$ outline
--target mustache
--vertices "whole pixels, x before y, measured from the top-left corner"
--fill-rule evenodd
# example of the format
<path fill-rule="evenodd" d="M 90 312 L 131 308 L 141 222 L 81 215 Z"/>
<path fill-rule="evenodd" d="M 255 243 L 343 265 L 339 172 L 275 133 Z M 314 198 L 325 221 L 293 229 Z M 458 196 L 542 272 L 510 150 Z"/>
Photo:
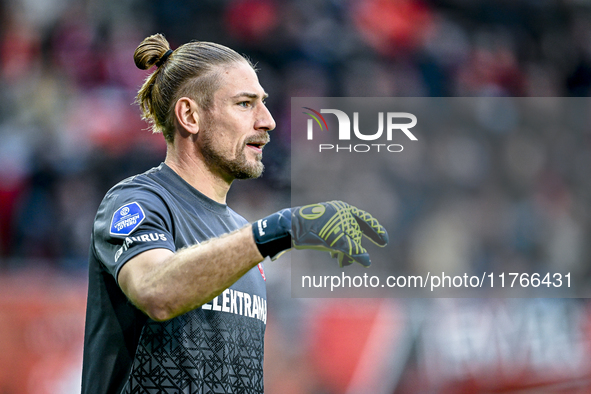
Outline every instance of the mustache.
<path fill-rule="evenodd" d="M 270 142 L 270 136 L 268 132 L 266 132 L 262 134 L 249 137 L 245 140 L 244 144 L 250 144 L 254 143 L 261 144 L 266 144 Z"/>

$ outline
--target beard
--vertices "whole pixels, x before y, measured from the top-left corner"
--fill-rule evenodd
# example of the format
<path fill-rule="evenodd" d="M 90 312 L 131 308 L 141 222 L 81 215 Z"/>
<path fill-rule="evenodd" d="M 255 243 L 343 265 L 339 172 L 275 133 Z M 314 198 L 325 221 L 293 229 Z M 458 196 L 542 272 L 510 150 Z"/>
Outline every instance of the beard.
<path fill-rule="evenodd" d="M 260 177 L 264 170 L 264 166 L 262 162 L 262 154 L 257 154 L 256 161 L 251 163 L 246 157 L 247 143 L 256 140 L 252 137 L 245 140 L 239 152 L 231 159 L 226 157 L 220 149 L 216 147 L 215 140 L 215 134 L 208 129 L 201 133 L 200 138 L 202 138 L 201 151 L 208 165 L 221 173 L 229 176 L 234 179 L 252 179 Z M 268 141 L 270 136 L 266 133 L 263 139 Z M 259 142 L 262 137 L 258 137 Z"/>

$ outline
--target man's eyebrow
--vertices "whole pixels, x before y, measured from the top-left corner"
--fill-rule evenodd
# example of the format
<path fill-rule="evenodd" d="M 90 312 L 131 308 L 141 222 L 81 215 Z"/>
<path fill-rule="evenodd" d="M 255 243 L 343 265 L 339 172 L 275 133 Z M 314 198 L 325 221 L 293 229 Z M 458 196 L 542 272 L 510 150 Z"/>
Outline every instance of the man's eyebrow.
<path fill-rule="evenodd" d="M 233 97 L 233 98 L 246 97 L 253 99 L 256 99 L 260 97 L 258 94 L 249 92 L 241 92 L 234 96 Z M 262 97 L 263 100 L 267 98 L 268 98 L 269 94 L 265 93 L 264 94 Z"/>

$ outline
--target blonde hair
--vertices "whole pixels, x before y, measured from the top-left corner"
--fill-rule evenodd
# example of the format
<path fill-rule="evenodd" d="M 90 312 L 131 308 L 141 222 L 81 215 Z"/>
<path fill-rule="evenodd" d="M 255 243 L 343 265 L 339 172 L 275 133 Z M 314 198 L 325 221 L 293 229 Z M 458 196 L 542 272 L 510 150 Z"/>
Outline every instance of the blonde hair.
<path fill-rule="evenodd" d="M 143 85 L 139 90 L 136 99 L 142 112 L 142 119 L 149 122 L 154 133 L 162 132 L 167 142 L 172 142 L 174 138 L 174 107 L 178 99 L 185 96 L 194 99 L 203 110 L 208 110 L 211 105 L 213 95 L 219 87 L 220 66 L 225 66 L 241 62 L 245 62 L 255 69 L 250 61 L 233 50 L 222 45 L 209 42 L 193 41 L 185 44 L 172 51 L 168 42 L 162 34 L 155 34 L 144 39 L 137 48 L 134 54 L 134 60 L 137 67 L 145 71 L 155 65 L 159 67 L 148 76 Z"/>

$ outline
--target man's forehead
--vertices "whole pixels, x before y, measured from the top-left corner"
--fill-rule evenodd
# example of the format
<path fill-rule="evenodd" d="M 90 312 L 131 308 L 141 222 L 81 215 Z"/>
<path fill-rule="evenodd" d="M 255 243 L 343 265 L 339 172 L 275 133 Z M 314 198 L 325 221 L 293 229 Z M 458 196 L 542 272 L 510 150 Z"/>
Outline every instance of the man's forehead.
<path fill-rule="evenodd" d="M 239 98 L 243 97 L 256 99 L 257 98 L 266 98 L 268 95 L 261 86 L 255 71 L 247 63 L 240 63 L 225 68 L 221 74 L 221 85 L 216 94 L 219 98 L 226 99 Z"/>

